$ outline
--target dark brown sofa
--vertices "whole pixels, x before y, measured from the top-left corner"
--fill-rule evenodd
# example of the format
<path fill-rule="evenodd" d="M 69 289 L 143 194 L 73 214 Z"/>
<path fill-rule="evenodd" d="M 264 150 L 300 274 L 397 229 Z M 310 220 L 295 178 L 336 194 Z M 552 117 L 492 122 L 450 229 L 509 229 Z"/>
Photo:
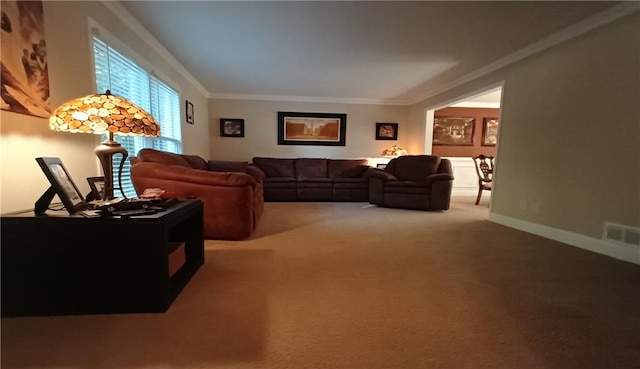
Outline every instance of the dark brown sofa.
<path fill-rule="evenodd" d="M 281 158 L 253 157 L 252 164 L 261 171 L 264 177 L 263 184 L 265 201 L 340 201 L 367 202 L 369 195 L 369 186 L 368 179 L 365 175 L 366 171 L 373 168 L 367 166 L 367 159 L 335 159 L 313 158 L 295 158 L 289 159 Z"/>
<path fill-rule="evenodd" d="M 437 156 L 423 155 L 407 155 L 392 159 L 383 170 L 372 168 L 366 175 L 370 177 L 369 190 L 369 203 L 380 206 L 409 209 L 428 210 L 449 210 L 454 177 L 450 161 Z"/>
<path fill-rule="evenodd" d="M 204 202 L 204 237 L 211 239 L 227 239 L 231 240 L 242 239 L 250 236 L 256 227 L 263 211 L 264 204 L 261 174 L 247 162 L 237 162 L 206 160 L 196 155 L 181 155 L 150 149 L 142 149 L 132 161 L 131 176 L 133 184 L 139 195 L 147 188 L 161 188 L 179 198 L 196 197 Z"/>

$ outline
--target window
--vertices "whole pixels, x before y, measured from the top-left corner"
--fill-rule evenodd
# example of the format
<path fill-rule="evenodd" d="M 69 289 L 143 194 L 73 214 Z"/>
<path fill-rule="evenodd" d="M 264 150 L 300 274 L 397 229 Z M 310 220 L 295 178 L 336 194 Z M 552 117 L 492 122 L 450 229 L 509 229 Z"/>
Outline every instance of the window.
<path fill-rule="evenodd" d="M 109 89 L 113 94 L 127 98 L 152 114 L 160 126 L 161 137 L 155 138 L 117 136 L 116 140 L 133 156 L 142 148 L 151 148 L 176 153 L 182 153 L 181 135 L 180 104 L 179 94 L 173 89 L 154 75 L 146 71 L 131 60 L 114 49 L 106 42 L 94 35 L 93 40 L 94 61 L 95 67 L 97 92 L 102 93 Z M 130 178 L 130 163 L 127 159 L 122 170 L 122 191 L 126 197 L 135 197 L 136 193 Z M 121 158 L 118 154 L 114 159 L 114 187 L 119 187 L 117 180 L 118 168 Z"/>

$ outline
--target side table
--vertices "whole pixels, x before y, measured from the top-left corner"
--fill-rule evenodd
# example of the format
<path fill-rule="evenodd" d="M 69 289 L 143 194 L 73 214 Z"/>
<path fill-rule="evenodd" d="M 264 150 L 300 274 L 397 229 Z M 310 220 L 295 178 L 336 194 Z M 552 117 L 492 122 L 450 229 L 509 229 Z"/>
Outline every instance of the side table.
<path fill-rule="evenodd" d="M 165 311 L 204 262 L 203 217 L 203 203 L 198 200 L 181 200 L 165 211 L 154 214 L 126 218 L 116 217 L 85 218 L 80 215 L 49 211 L 45 216 L 37 216 L 31 211 L 3 214 L 0 221 L 1 253 L 1 316 L 24 316 L 119 313 L 156 313 Z M 184 265 L 170 277 L 169 271 L 169 252 L 176 242 L 184 243 Z"/>

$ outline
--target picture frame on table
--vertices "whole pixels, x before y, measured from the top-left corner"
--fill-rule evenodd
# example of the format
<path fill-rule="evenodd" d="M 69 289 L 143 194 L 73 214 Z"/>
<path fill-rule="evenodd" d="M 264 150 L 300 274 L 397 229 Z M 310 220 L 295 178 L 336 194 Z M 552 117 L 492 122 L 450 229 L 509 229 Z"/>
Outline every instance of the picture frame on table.
<path fill-rule="evenodd" d="M 398 140 L 398 129 L 399 123 L 376 123 L 376 133 L 375 140 Z"/>
<path fill-rule="evenodd" d="M 499 124 L 499 118 L 493 118 L 483 118 L 483 131 L 481 145 L 484 146 L 496 146 L 497 144 Z"/>
<path fill-rule="evenodd" d="M 278 145 L 310 145 L 333 146 L 346 146 L 346 134 L 347 114 L 335 113 L 316 113 L 294 112 L 278 112 Z"/>
<path fill-rule="evenodd" d="M 245 135 L 244 123 L 244 119 L 226 118 L 220 118 L 220 137 L 244 137 Z"/>
<path fill-rule="evenodd" d="M 90 192 L 91 197 L 95 200 L 100 200 L 103 198 L 105 187 L 105 181 L 104 177 L 89 177 L 88 176 L 87 181 L 91 190 L 91 194 Z"/>
<path fill-rule="evenodd" d="M 40 157 L 35 159 L 50 183 L 50 187 L 41 197 L 37 202 L 34 210 L 36 214 L 43 214 L 47 209 L 51 201 L 56 194 L 59 197 L 66 210 L 71 214 L 86 209 L 87 204 L 79 190 L 61 161 L 61 159 L 56 157 Z"/>
<path fill-rule="evenodd" d="M 434 117 L 433 138 L 432 145 L 439 145 L 464 146 L 474 146 L 475 118 L 469 117 Z"/>

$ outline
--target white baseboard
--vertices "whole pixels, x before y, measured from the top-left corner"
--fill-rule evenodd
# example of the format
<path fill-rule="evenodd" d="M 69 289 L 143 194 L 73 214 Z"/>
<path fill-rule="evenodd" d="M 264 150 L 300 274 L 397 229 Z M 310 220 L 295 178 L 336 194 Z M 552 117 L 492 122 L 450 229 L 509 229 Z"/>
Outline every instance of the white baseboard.
<path fill-rule="evenodd" d="M 506 226 L 560 242 L 621 260 L 640 265 L 640 247 L 636 247 L 622 243 L 610 242 L 567 231 L 554 228 L 498 214 L 492 213 L 489 216 L 489 220 Z"/>

